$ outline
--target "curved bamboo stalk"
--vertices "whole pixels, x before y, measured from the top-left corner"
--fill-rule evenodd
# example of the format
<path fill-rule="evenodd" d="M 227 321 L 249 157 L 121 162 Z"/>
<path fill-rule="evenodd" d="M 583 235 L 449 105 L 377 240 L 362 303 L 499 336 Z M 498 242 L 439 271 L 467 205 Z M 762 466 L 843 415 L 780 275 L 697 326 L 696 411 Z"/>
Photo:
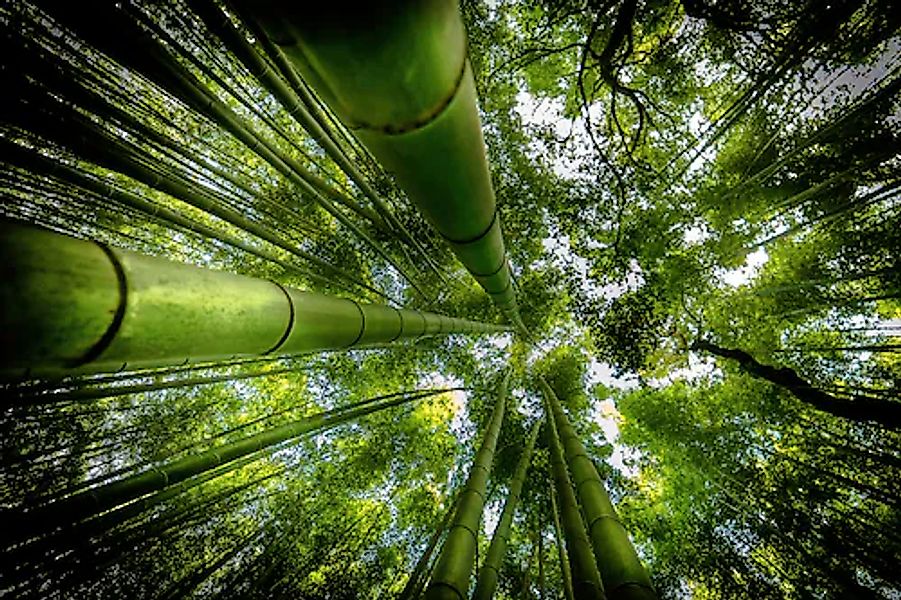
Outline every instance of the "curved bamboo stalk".
<path fill-rule="evenodd" d="M 532 451 L 542 422 L 538 420 L 533 426 L 511 481 L 507 498 L 499 520 L 481 568 L 472 600 L 491 600 L 494 596 L 497 587 L 499 571 L 503 560 L 512 525 L 513 517 L 528 467 L 530 463 Z"/>
<path fill-rule="evenodd" d="M 583 446 L 565 415 L 555 394 L 542 376 L 539 382 L 558 436 L 562 444 L 587 524 L 598 567 L 607 595 L 613 600 L 657 600 L 647 572 L 642 565 L 625 529 L 618 517 L 594 465 L 587 455 Z"/>
<path fill-rule="evenodd" d="M 270 40 L 279 46 L 332 109 L 389 171 L 394 173 L 400 185 L 510 321 L 524 331 L 519 316 L 489 173 L 476 103 L 475 84 L 467 56 L 465 32 L 456 1 L 438 0 L 408 4 L 402 11 L 375 1 L 348 12 L 344 7 L 327 6 L 314 14 L 276 2 L 251 2 L 243 0 L 237 4 L 260 24 Z"/>
<path fill-rule="evenodd" d="M 490 421 L 481 445 L 474 459 L 468 480 L 460 495 L 454 520 L 443 546 L 424 596 L 428 600 L 441 600 L 445 599 L 464 600 L 468 598 L 469 583 L 478 544 L 478 532 L 497 442 L 504 416 L 509 372 L 503 375 L 498 390 L 498 395 Z"/>
<path fill-rule="evenodd" d="M 0 350 L 0 375 L 20 377 L 29 373 L 124 369 L 130 365 L 162 365 L 246 355 L 285 354 L 360 346 L 437 334 L 504 331 L 508 328 L 422 312 L 369 304 L 282 287 L 274 282 L 184 265 L 9 222 L 0 222 L 0 266 L 5 284 L 0 291 L 2 346 Z"/>
<path fill-rule="evenodd" d="M 310 367 L 288 367 L 279 369 L 259 370 L 245 373 L 176 379 L 167 381 L 157 381 L 149 383 L 115 386 L 72 389 L 49 393 L 34 395 L 19 395 L 12 398 L 11 404 L 17 406 L 36 404 L 81 403 L 101 399 L 176 388 L 201 386 L 261 377 L 267 377 L 289 373 L 298 373 L 308 371 Z"/>

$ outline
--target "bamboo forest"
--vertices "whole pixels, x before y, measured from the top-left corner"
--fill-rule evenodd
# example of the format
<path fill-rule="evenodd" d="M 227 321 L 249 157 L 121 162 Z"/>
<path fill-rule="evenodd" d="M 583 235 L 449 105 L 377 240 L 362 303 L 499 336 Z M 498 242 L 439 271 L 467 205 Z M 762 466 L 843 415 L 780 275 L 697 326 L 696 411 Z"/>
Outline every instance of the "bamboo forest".
<path fill-rule="evenodd" d="M 894 0 L 429 0 L 307 3 L 292 0 L 6 0 L 0 2 L 3 94 L 0 103 L 0 597 L 71 599 L 386 599 L 409 600 L 901 599 L 901 10 Z"/>

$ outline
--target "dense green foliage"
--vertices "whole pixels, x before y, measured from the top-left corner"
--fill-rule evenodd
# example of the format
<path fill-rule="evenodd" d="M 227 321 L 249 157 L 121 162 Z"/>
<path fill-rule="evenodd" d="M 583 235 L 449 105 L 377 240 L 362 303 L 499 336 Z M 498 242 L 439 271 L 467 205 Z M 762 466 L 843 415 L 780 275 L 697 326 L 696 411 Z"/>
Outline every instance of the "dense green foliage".
<path fill-rule="evenodd" d="M 901 435 L 898 418 L 901 396 L 901 14 L 889 0 L 835 0 L 825 3 L 760 0 L 604 0 L 584 2 L 463 2 L 461 7 L 497 208 L 525 334 L 429 336 L 376 348 L 255 358 L 50 378 L 0 372 L 0 592 L 19 597 L 373 598 L 402 596 L 425 588 L 445 536 L 463 518 L 455 512 L 495 408 L 498 382 L 509 368 L 509 393 L 485 490 L 472 587 L 534 425 L 545 416 L 539 380 L 548 382 L 592 463 L 661 598 L 897 598 L 901 593 Z M 0 5 L 3 91 L 0 107 L 0 216 L 136 252 L 315 292 L 503 325 L 512 305 L 495 305 L 391 175 L 326 106 L 247 13 L 255 4 L 216 0 L 56 2 L 25 0 Z M 496 573 L 498 598 L 563 598 L 564 572 L 551 491 L 564 457 L 538 435 Z M 144 476 L 158 482 L 127 497 L 134 502 L 88 500 Z M 250 439 L 272 441 L 223 465 L 215 453 Z M 169 482 L 169 468 L 203 459 L 189 479 Z M 88 509 L 63 512 L 74 497 Z"/>

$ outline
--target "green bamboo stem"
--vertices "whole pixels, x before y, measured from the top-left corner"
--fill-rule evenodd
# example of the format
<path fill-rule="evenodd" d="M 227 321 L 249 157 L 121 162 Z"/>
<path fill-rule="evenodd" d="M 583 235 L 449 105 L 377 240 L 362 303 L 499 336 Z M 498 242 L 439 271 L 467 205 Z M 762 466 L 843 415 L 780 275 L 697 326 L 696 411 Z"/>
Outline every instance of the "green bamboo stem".
<path fill-rule="evenodd" d="M 242 0 L 238 4 L 261 25 L 270 40 L 280 47 L 326 103 L 395 177 L 406 193 L 511 322 L 521 325 L 489 174 L 477 108 L 475 84 L 466 54 L 466 37 L 456 1 L 434 0 L 412 3 L 399 10 L 383 1 L 359 6 L 352 11 L 336 6 L 323 7 L 315 13 L 275 1 L 253 2 Z"/>
<path fill-rule="evenodd" d="M 541 426 L 541 421 L 537 421 L 533 426 L 514 473 L 504 507 L 481 568 L 472 600 L 491 600 L 494 596 L 497 586 L 499 573 L 510 535 L 513 518 L 527 470 L 530 463 L 532 451 Z"/>
<path fill-rule="evenodd" d="M 579 599 L 602 600 L 606 598 L 604 588 L 584 523 L 565 462 L 559 438 L 552 422 L 549 420 L 547 431 L 549 452 L 555 492 L 559 499 L 560 518 L 564 534 L 567 551 L 570 578 L 570 588 L 574 597 Z"/>
<path fill-rule="evenodd" d="M 59 556 L 67 554 L 72 549 L 81 550 L 116 526 L 120 526 L 189 490 L 260 459 L 259 455 L 249 455 L 229 464 L 219 466 L 193 478 L 171 486 L 163 490 L 84 521 L 63 528 L 50 535 L 32 540 L 5 553 L 4 560 L 13 561 L 21 568 L 17 581 L 31 576 L 30 570 L 22 569 L 21 565 L 31 564 L 39 571 L 49 567 L 44 561 L 49 561 L 54 569 L 60 569 Z M 173 520 L 172 514 L 166 513 L 143 521 L 133 528 L 145 535 Z M 284 469 L 279 469 L 271 473 L 254 479 L 247 483 L 219 494 L 227 497 L 279 475 Z M 121 530 L 116 537 L 120 539 L 126 537 L 128 530 Z M 134 539 L 126 542 L 133 545 Z M 191 508 L 180 511 L 185 512 Z"/>
<path fill-rule="evenodd" d="M 760 185 L 770 178 L 780 169 L 786 165 L 814 144 L 853 124 L 854 120 L 867 111 L 873 110 L 874 106 L 897 94 L 901 86 L 901 67 L 896 67 L 881 80 L 882 85 L 873 85 L 873 91 L 846 112 L 834 119 L 823 127 L 813 132 L 794 147 L 743 181 L 728 192 L 724 199 L 734 197 L 751 186 Z"/>
<path fill-rule="evenodd" d="M 168 381 L 157 381 L 149 383 L 106 387 L 73 389 L 35 395 L 22 395 L 14 396 L 10 404 L 16 406 L 43 404 L 81 403 L 100 399 L 151 392 L 174 388 L 193 387 L 260 377 L 267 377 L 290 373 L 300 373 L 310 369 L 307 367 L 288 367 L 279 369 L 261 370 L 245 373 L 176 379 Z"/>
<path fill-rule="evenodd" d="M 383 174 L 381 167 L 372 155 L 334 115 L 330 112 L 301 78 L 291 62 L 277 45 L 272 42 L 254 19 L 233 2 L 229 2 L 229 7 L 237 13 L 261 46 L 264 54 L 269 58 L 302 105 L 305 111 L 316 123 L 318 127 L 350 162 L 366 163 L 373 173 Z M 345 146 L 353 151 L 357 158 L 351 158 Z"/>
<path fill-rule="evenodd" d="M 302 190 L 328 213 L 395 268 L 419 293 L 424 294 L 414 278 L 391 256 L 383 246 L 374 240 L 333 205 L 331 199 L 350 207 L 355 204 L 308 170 L 296 160 L 280 151 L 275 145 L 255 131 L 225 104 L 213 96 L 198 80 L 182 69 L 177 68 L 175 63 L 170 60 L 162 62 L 178 83 L 177 89 L 190 104 L 221 126 L 267 162 L 280 173 Z"/>
<path fill-rule="evenodd" d="M 279 75 L 257 52 L 240 31 L 238 31 L 216 5 L 208 0 L 190 0 L 189 3 L 193 10 L 199 14 L 206 24 L 228 47 L 267 90 L 273 94 L 299 124 L 320 146 L 326 153 L 374 204 L 384 218 L 390 219 L 394 227 L 400 226 L 399 231 L 405 239 L 412 239 L 403 227 L 393 217 L 385 204 L 365 178 L 310 114 L 295 93 Z M 381 218 L 376 217 L 373 222 L 381 225 Z"/>
<path fill-rule="evenodd" d="M 509 374 L 509 370 L 500 381 L 497 400 L 487 429 L 481 445 L 476 455 L 467 481 L 459 497 L 455 517 L 443 546 L 424 596 L 427 600 L 467 600 L 469 584 L 478 543 L 478 533 L 496 446 L 504 415 Z"/>
<path fill-rule="evenodd" d="M 314 432 L 324 431 L 373 412 L 386 409 L 448 391 L 442 389 L 425 391 L 383 401 L 366 400 L 351 406 L 331 410 L 309 416 L 197 454 L 174 460 L 161 466 L 72 495 L 54 502 L 36 507 L 8 520 L 7 527 L 10 539 L 24 541 L 37 534 L 93 516 L 204 473 L 211 469 L 237 461 L 242 458 L 278 444 Z"/>
<path fill-rule="evenodd" d="M 161 153 L 168 155 L 185 169 L 195 173 L 198 179 L 203 179 L 222 190 L 226 190 L 246 207 L 257 209 L 233 191 L 210 177 L 209 173 L 233 186 L 234 190 L 239 190 L 256 202 L 267 205 L 276 205 L 276 203 L 262 196 L 247 184 L 248 175 L 237 176 L 233 169 L 224 168 L 206 158 L 189 146 L 179 142 L 175 139 L 148 125 L 149 118 L 145 115 L 141 118 L 114 105 L 105 98 L 101 98 L 95 94 L 88 93 L 74 85 L 73 91 L 67 89 L 67 93 L 77 93 L 81 103 L 88 104 L 95 114 L 112 117 L 121 124 L 131 129 L 139 139 L 156 146 Z M 307 225 L 300 230 L 309 232 L 315 228 L 302 222 L 293 208 L 288 206 L 278 206 L 292 213 L 292 229 L 296 229 L 302 224 Z M 363 211 L 364 215 L 369 214 L 378 221 L 376 213 Z M 167 126 L 177 128 L 178 126 L 168 121 Z M 83 102 L 87 98 L 89 102 Z"/>
<path fill-rule="evenodd" d="M 147 164 L 145 159 L 137 154 L 136 150 L 98 128 L 95 124 L 74 111 L 33 120 L 33 125 L 42 127 L 49 137 L 60 137 L 64 143 L 89 159 L 110 169 L 115 170 L 217 217 L 329 272 L 336 274 L 346 281 L 362 287 L 385 298 L 382 292 L 360 281 L 354 276 L 293 244 L 287 242 L 264 227 L 246 218 L 232 209 L 225 206 L 206 191 L 199 189 L 176 175 L 164 176 L 157 170 Z"/>
<path fill-rule="evenodd" d="M 580 503 L 586 522 L 592 545 L 606 593 L 613 600 L 655 600 L 656 596 L 647 573 L 641 563 L 625 529 L 618 517 L 594 465 L 587 455 L 585 449 L 563 411 L 554 392 L 542 376 L 539 382 L 549 410 L 549 414 L 565 452 L 566 461 L 572 474 Z"/>
<path fill-rule="evenodd" d="M 295 160 L 282 152 L 209 91 L 204 84 L 178 62 L 161 43 L 150 36 L 130 17 L 110 2 L 105 13 L 109 19 L 101 24 L 86 11 L 65 5 L 53 4 L 47 8 L 48 12 L 89 40 L 122 64 L 137 71 L 225 129 L 305 193 L 327 212 L 395 268 L 420 294 L 425 295 L 413 277 L 379 244 L 332 204 L 331 199 L 341 195 Z"/>
<path fill-rule="evenodd" d="M 418 597 L 427 577 L 431 558 L 440 541 L 442 536 L 450 524 L 456 513 L 458 495 L 449 500 L 449 505 L 439 526 L 433 532 L 426 547 L 409 576 L 404 588 L 398 596 L 398 600 L 412 600 Z"/>
<path fill-rule="evenodd" d="M 131 371 L 125 371 L 107 375 L 75 374 L 15 384 L 8 387 L 20 395 L 38 395 L 42 393 L 56 393 L 64 389 L 82 389 L 88 386 L 98 386 L 106 384 L 117 384 L 125 381 L 151 377 L 155 378 L 177 376 L 187 373 L 211 370 L 219 370 L 231 367 L 243 367 L 276 363 L 295 358 L 281 355 L 277 356 L 254 357 L 207 363 L 201 363 Z M 304 368 L 297 366 L 297 370 Z"/>
<path fill-rule="evenodd" d="M 376 208 L 377 214 L 368 215 L 371 221 L 385 230 L 389 225 L 403 242 L 410 246 L 441 281 L 447 285 L 447 280 L 432 258 L 419 241 L 409 233 L 407 229 L 391 210 L 387 203 L 377 192 L 331 136 L 326 133 L 322 126 L 311 114 L 307 107 L 312 98 L 307 102 L 303 102 L 298 98 L 295 89 L 299 89 L 310 94 L 302 84 L 293 89 L 271 70 L 266 71 L 272 81 L 270 91 L 277 97 L 301 125 L 320 145 L 342 170 L 370 200 Z M 248 51 L 256 55 L 251 47 Z M 369 210 L 361 206 L 360 211 Z M 285 57 L 279 51 L 278 56 Z"/>
<path fill-rule="evenodd" d="M 8 378 L 40 373 L 123 370 L 128 367 L 155 366 L 222 359 L 243 355 L 286 354 L 363 346 L 441 333 L 494 332 L 508 329 L 430 313 L 369 304 L 282 287 L 274 282 L 194 267 L 68 237 L 42 229 L 0 221 L 0 268 L 5 284 L 0 291 L 2 346 L 0 350 L 0 373 Z"/>
<path fill-rule="evenodd" d="M 557 502 L 555 487 L 551 485 L 549 491 L 554 528 L 555 542 L 557 547 L 558 559 L 561 575 L 563 581 L 564 595 L 564 600 L 574 600 L 574 593 L 572 585 L 572 576 L 569 562 L 564 545 L 563 538 L 563 532 L 561 527 Z"/>

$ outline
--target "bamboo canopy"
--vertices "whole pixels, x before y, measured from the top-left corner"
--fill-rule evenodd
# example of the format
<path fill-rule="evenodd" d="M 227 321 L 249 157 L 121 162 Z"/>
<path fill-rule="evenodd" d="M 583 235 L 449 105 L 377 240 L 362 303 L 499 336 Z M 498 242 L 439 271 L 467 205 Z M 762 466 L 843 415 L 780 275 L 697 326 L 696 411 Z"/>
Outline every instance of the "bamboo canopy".
<path fill-rule="evenodd" d="M 296 353 L 364 346 L 438 334 L 505 331 L 507 327 L 485 324 L 414 310 L 401 309 L 297 290 L 269 281 L 190 266 L 61 235 L 44 229 L 0 221 L 0 270 L 4 284 L 0 292 L 2 349 L 0 353 L 0 374 L 12 377 L 45 372 L 107 371 L 222 359 L 237 356 Z"/>
<path fill-rule="evenodd" d="M 401 11 L 393 3 L 382 1 L 354 5 L 353 11 L 339 5 L 325 5 L 312 12 L 299 4 L 288 5 L 278 2 L 239 2 L 246 13 L 257 20 L 273 43 L 280 47 L 301 74 L 389 172 L 394 172 L 397 182 L 509 320 L 522 329 L 489 172 L 477 106 L 475 85 L 466 50 L 466 37 L 457 2 L 450 0 L 430 0 L 406 4 Z"/>

